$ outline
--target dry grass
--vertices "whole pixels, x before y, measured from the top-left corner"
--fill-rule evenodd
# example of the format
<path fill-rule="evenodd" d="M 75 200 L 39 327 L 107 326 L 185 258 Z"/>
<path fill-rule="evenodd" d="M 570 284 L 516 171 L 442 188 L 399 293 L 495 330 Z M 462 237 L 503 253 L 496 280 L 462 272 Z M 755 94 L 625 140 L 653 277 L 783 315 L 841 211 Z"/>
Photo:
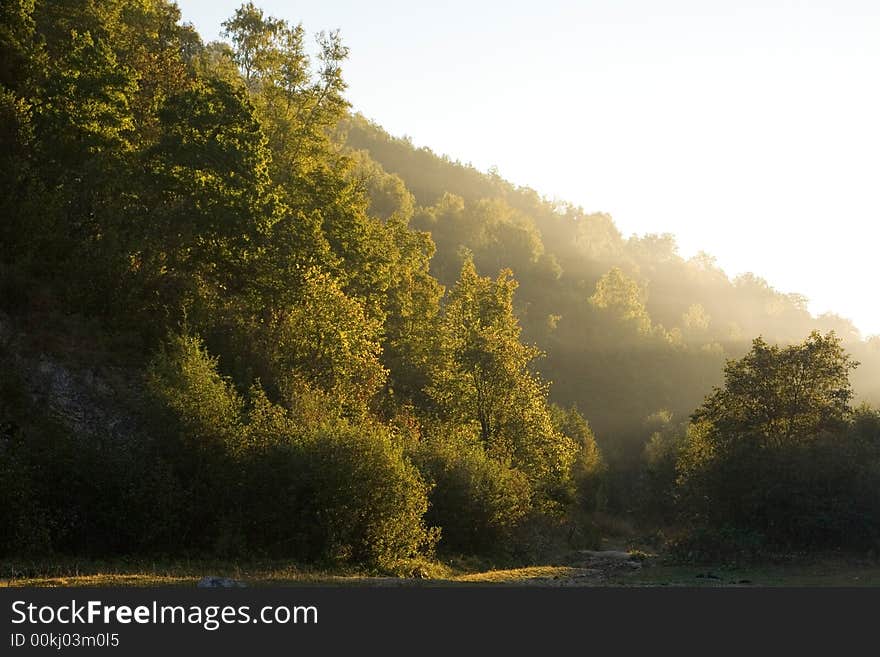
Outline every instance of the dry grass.
<path fill-rule="evenodd" d="M 818 586 L 823 587 L 880 586 L 880 563 L 839 558 L 826 558 L 809 561 L 736 567 L 720 565 L 685 565 L 663 563 L 652 556 L 638 569 L 617 569 L 594 565 L 545 565 L 503 569 L 487 568 L 485 564 L 452 565 L 437 563 L 422 566 L 422 578 L 383 576 L 360 572 L 334 572 L 275 562 L 247 564 L 216 562 L 184 562 L 161 566 L 153 564 L 116 563 L 31 565 L 25 569 L 0 563 L 0 586 L 51 587 L 194 587 L 200 578 L 206 575 L 230 577 L 254 587 L 271 586 L 465 586 L 469 585 L 532 586 L 614 586 L 639 587 Z"/>
<path fill-rule="evenodd" d="M 538 580 L 557 580 L 563 578 L 571 578 L 580 576 L 584 574 L 584 569 L 567 566 L 551 566 L 534 566 L 519 568 L 487 571 L 463 574 L 453 577 L 452 581 L 471 583 L 489 583 L 526 584 Z"/>
<path fill-rule="evenodd" d="M 164 576 L 151 573 L 121 574 L 109 573 L 98 573 L 94 574 L 65 577 L 0 579 L 0 587 L 141 587 L 164 586 L 194 586 L 198 580 L 194 577 L 184 577 Z"/>

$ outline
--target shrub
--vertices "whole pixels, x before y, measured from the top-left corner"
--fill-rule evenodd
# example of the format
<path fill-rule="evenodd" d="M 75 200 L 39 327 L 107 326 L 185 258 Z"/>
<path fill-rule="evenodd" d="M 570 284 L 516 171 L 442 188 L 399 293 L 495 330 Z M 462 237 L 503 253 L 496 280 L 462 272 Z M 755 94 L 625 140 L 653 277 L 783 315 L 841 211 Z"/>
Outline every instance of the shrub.
<path fill-rule="evenodd" d="M 148 389 L 159 403 L 164 412 L 159 412 L 164 422 L 170 420 L 185 443 L 185 447 L 199 453 L 235 448 L 241 433 L 242 401 L 230 383 L 219 374 L 217 359 L 210 356 L 198 337 L 185 334 L 170 334 L 166 343 L 149 366 L 147 374 Z"/>
<path fill-rule="evenodd" d="M 403 561 L 431 553 L 437 532 L 428 530 L 424 522 L 428 489 L 386 427 L 374 421 L 353 422 L 341 418 L 331 401 L 304 382 L 299 391 L 294 378 L 285 392 L 286 408 L 271 402 L 258 384 L 252 387 L 246 403 L 217 371 L 217 361 L 209 356 L 197 338 L 175 335 L 151 367 L 148 379 L 152 391 L 164 410 L 173 462 L 186 492 L 184 518 L 199 531 L 184 538 L 191 544 L 229 555 L 263 553 L 303 560 L 358 564 L 393 572 Z M 323 400 L 332 405 L 321 412 Z"/>
<path fill-rule="evenodd" d="M 424 517 L 428 504 L 428 488 L 415 468 L 394 443 L 387 428 L 377 424 L 351 424 L 344 421 L 335 421 L 316 430 L 301 432 L 277 405 L 273 410 L 282 412 L 267 419 L 264 408 L 261 445 L 245 455 L 242 466 L 244 502 L 238 524 L 246 535 L 247 544 L 251 549 L 311 561 L 359 564 L 385 571 L 397 572 L 407 560 L 432 554 L 437 532 L 426 527 Z M 271 440 L 266 440 L 267 420 L 278 431 Z"/>
<path fill-rule="evenodd" d="M 415 458 L 421 472 L 433 486 L 430 496 L 430 506 L 426 517 L 429 524 L 441 527 L 442 532 L 439 547 L 447 553 L 501 554 L 512 550 L 515 531 L 530 509 L 532 493 L 526 475 L 509 465 L 490 458 L 476 437 L 462 431 L 426 439 L 418 448 Z"/>
<path fill-rule="evenodd" d="M 392 570 L 402 561 L 432 550 L 436 532 L 427 531 L 423 517 L 428 508 L 428 488 L 415 468 L 394 445 L 386 428 L 376 425 L 349 426 L 340 424 L 328 428 L 301 442 L 302 477 L 299 486 L 312 495 L 301 497 L 306 502 L 303 514 L 310 521 L 304 529 L 312 534 L 314 543 L 320 546 L 323 555 Z"/>
<path fill-rule="evenodd" d="M 169 463 L 180 489 L 179 507 L 176 512 L 181 524 L 179 543 L 199 548 L 217 547 L 224 521 L 236 504 L 236 489 L 240 475 L 235 464 L 235 456 L 243 447 L 244 428 L 242 422 L 243 402 L 230 383 L 219 374 L 217 360 L 209 355 L 198 336 L 170 334 L 166 343 L 149 365 L 146 378 L 147 387 L 154 405 L 151 424 L 160 456 Z"/>

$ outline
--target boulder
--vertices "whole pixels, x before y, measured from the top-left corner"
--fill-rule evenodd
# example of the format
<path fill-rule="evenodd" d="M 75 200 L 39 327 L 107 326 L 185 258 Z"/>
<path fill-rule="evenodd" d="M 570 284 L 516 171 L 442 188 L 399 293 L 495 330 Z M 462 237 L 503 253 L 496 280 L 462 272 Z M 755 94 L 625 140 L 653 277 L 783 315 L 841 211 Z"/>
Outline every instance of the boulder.
<path fill-rule="evenodd" d="M 205 576 L 198 582 L 197 587 L 200 588 L 242 588 L 246 587 L 246 584 L 227 577 L 209 576 Z"/>

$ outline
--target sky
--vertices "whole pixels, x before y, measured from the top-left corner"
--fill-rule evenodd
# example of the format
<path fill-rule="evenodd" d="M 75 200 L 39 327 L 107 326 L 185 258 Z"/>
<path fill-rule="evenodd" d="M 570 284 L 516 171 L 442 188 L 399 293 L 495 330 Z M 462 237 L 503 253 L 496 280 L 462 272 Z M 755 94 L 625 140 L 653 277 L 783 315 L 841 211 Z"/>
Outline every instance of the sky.
<path fill-rule="evenodd" d="M 301 24 L 310 33 L 338 28 L 351 54 L 343 70 L 352 107 L 392 133 L 485 171 L 494 166 L 507 180 L 590 210 L 610 213 L 624 235 L 673 232 L 685 257 L 708 251 L 730 276 L 751 270 L 781 291 L 806 294 L 813 314 L 831 311 L 853 320 L 864 335 L 880 334 L 880 310 L 875 287 L 880 227 L 880 4 L 874 1 L 690 0 L 470 1 L 324 0 L 309 2 L 255 0 L 267 14 Z M 219 38 L 222 23 L 242 2 L 223 0 L 178 0 L 184 21 L 192 22 L 206 41 Z"/>

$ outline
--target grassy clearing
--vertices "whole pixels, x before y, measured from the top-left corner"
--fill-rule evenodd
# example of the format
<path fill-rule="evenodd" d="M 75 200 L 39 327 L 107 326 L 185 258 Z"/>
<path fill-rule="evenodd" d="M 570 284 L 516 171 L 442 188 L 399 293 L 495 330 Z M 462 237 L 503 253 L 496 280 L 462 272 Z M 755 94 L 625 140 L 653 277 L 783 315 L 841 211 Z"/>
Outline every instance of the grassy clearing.
<path fill-rule="evenodd" d="M 567 578 L 572 579 L 582 576 L 588 572 L 584 569 L 567 566 L 533 566 L 518 568 L 486 571 L 462 574 L 454 577 L 452 581 L 468 583 L 485 584 L 520 584 L 541 583 L 548 580 L 563 580 Z"/>
<path fill-rule="evenodd" d="M 206 575 L 229 576 L 250 586 L 451 586 L 474 585 L 529 586 L 727 587 L 824 586 L 829 587 L 880 586 L 880 562 L 836 557 L 742 566 L 677 564 L 652 556 L 641 560 L 639 568 L 610 567 L 601 563 L 583 564 L 563 563 L 500 569 L 489 568 L 485 563 L 432 563 L 420 567 L 421 577 L 392 577 L 360 572 L 334 572 L 277 562 L 257 562 L 246 564 L 218 561 L 186 561 L 161 564 L 132 561 L 108 562 L 73 562 L 48 564 L 16 562 L 0 563 L 0 586 L 49 587 L 194 587 L 200 578 Z"/>
<path fill-rule="evenodd" d="M 268 561 L 256 561 L 245 564 L 235 562 L 211 560 L 190 560 L 162 562 L 131 560 L 105 561 L 62 561 L 52 563 L 19 561 L 8 561 L 0 563 L 0 586 L 194 586 L 203 576 L 210 575 L 228 577 L 254 585 L 277 585 L 290 584 L 331 583 L 336 580 L 365 579 L 361 573 L 331 573 L 310 568 L 304 568 L 288 563 Z"/>

